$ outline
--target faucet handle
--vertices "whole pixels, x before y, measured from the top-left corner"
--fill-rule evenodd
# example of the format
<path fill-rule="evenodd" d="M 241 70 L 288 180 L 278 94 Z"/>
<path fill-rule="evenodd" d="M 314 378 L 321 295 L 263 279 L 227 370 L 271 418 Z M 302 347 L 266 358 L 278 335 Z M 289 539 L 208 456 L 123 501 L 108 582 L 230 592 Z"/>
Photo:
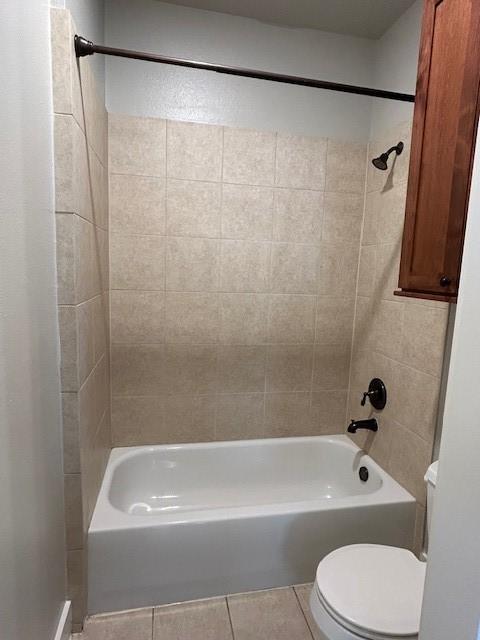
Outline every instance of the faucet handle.
<path fill-rule="evenodd" d="M 373 378 L 370 382 L 368 389 L 368 391 L 364 392 L 361 402 L 361 406 L 365 406 L 367 398 L 369 399 L 373 407 L 378 410 L 381 410 L 385 407 L 387 398 L 387 394 L 385 386 L 382 380 L 378 378 Z"/>

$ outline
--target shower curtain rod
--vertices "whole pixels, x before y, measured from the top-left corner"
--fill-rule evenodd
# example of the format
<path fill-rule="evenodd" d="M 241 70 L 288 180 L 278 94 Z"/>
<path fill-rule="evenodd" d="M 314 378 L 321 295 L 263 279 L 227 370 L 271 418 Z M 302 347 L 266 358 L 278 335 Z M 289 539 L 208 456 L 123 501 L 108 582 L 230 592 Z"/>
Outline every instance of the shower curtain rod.
<path fill-rule="evenodd" d="M 270 81 L 334 91 L 414 103 L 415 95 L 382 90 L 358 86 L 276 73 L 191 60 L 105 46 L 95 44 L 81 36 L 75 35 L 74 39 L 76 56 L 83 57 L 97 53 L 101 54 L 160 63 L 215 72 L 229 75 L 252 78 Z"/>

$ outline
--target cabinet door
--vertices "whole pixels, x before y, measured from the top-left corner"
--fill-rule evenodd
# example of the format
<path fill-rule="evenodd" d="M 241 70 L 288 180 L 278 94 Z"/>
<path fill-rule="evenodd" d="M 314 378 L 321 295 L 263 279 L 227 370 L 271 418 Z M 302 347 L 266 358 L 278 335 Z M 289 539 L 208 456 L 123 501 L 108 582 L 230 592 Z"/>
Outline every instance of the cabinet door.
<path fill-rule="evenodd" d="M 404 293 L 441 299 L 454 298 L 457 293 L 470 180 L 478 116 L 477 110 L 480 75 L 480 0 L 425 0 L 414 115 L 406 211 L 399 284 Z"/>

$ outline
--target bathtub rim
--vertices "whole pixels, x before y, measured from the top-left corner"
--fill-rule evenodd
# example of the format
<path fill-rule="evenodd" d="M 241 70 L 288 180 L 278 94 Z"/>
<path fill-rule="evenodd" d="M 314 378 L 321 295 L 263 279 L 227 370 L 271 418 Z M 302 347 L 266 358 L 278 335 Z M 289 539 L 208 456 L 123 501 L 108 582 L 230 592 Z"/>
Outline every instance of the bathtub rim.
<path fill-rule="evenodd" d="M 96 533 L 154 527 L 207 522 L 218 520 L 229 520 L 265 517 L 276 515 L 354 508 L 362 506 L 381 505 L 396 503 L 415 503 L 416 499 L 346 435 L 327 435 L 273 438 L 158 445 L 141 445 L 125 447 L 116 447 L 111 450 L 89 528 L 89 533 Z M 378 473 L 382 481 L 382 486 L 373 492 L 329 499 L 322 498 L 302 501 L 205 509 L 191 510 L 178 515 L 171 514 L 153 515 L 131 515 L 111 505 L 109 494 L 112 477 L 117 467 L 124 461 L 148 451 L 169 451 L 181 449 L 191 450 L 235 448 L 243 446 L 267 445 L 271 444 L 285 446 L 289 444 L 313 442 L 329 442 L 337 446 L 350 449 L 354 454 L 354 461 L 359 455 L 363 465 L 369 466 Z"/>

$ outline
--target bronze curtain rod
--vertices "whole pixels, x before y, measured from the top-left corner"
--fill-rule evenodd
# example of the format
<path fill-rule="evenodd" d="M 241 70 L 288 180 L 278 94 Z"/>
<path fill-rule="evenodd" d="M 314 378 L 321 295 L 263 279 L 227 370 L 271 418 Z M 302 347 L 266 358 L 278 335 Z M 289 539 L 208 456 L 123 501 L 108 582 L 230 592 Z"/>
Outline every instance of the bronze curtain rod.
<path fill-rule="evenodd" d="M 204 70 L 230 75 L 251 78 L 334 91 L 407 102 L 414 102 L 415 95 L 382 90 L 359 86 L 338 83 L 282 74 L 237 67 L 216 64 L 129 50 L 97 45 L 81 36 L 75 35 L 74 39 L 76 56 L 81 57 L 92 55 L 96 53 L 146 61 Z"/>

